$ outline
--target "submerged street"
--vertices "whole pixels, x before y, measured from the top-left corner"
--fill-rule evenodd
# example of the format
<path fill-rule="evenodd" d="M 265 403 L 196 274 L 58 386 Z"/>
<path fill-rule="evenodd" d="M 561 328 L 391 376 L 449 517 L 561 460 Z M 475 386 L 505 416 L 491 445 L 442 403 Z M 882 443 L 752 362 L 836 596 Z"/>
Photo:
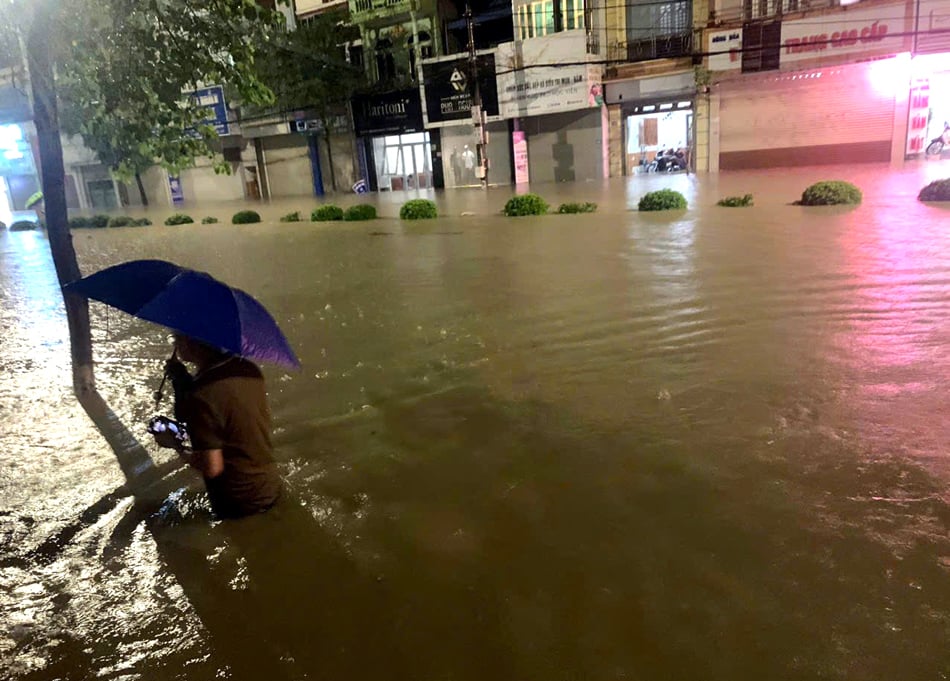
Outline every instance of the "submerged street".
<path fill-rule="evenodd" d="M 213 521 L 199 478 L 179 469 L 147 485 L 127 484 L 115 457 L 72 396 L 66 320 L 44 233 L 0 231 L 0 538 L 0 668 L 15 679 L 179 679 L 646 680 L 829 679 L 853 681 L 950 679 L 950 433 L 945 390 L 950 370 L 950 209 L 916 201 L 920 186 L 948 174 L 945 161 L 896 170 L 877 165 L 704 175 L 653 175 L 622 181 L 531 186 L 553 205 L 570 200 L 598 202 L 597 214 L 512 219 L 499 216 L 511 188 L 432 194 L 446 218 L 410 223 L 396 219 L 405 192 L 375 196 L 381 219 L 363 223 L 277 223 L 283 213 L 314 208 L 306 199 L 261 206 L 262 225 L 227 225 L 242 204 L 183 206 L 181 213 L 219 216 L 221 224 L 160 226 L 171 210 L 153 213 L 154 227 L 74 231 L 75 246 L 84 275 L 128 259 L 160 258 L 205 271 L 255 295 L 272 311 L 303 363 L 299 373 L 265 367 L 274 419 L 276 454 L 288 493 L 272 513 L 236 522 Z M 162 329 L 92 304 L 98 386 L 109 405 L 160 467 L 174 460 L 144 432 L 169 346 Z M 810 182 L 828 178 L 851 180 L 865 192 L 855 209 L 790 206 Z M 636 213 L 639 196 L 664 186 L 683 191 L 690 203 L 686 212 Z M 718 198 L 752 193 L 752 208 L 716 208 Z"/>

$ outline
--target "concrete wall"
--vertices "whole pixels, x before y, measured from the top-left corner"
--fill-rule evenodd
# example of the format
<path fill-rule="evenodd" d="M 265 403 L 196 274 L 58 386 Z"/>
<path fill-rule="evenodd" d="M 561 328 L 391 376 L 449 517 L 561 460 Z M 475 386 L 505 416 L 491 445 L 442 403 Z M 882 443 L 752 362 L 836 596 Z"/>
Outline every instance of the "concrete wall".
<path fill-rule="evenodd" d="M 698 95 L 695 101 L 694 114 L 694 156 L 692 165 L 694 172 L 705 172 L 709 170 L 710 132 L 710 104 L 707 97 L 703 95 Z"/>
<path fill-rule="evenodd" d="M 332 146 L 333 166 L 336 178 L 337 192 L 342 193 L 351 192 L 353 184 L 357 181 L 358 168 L 354 153 L 354 139 L 351 131 L 337 132 L 329 137 Z M 320 165 L 323 178 L 324 190 L 331 194 L 334 190 L 331 184 L 329 157 L 327 153 L 327 140 L 321 132 L 317 137 L 320 156 Z"/>
<path fill-rule="evenodd" d="M 262 139 L 271 198 L 306 196 L 313 196 L 313 178 L 309 156 L 309 150 L 306 136 L 297 134 L 281 135 Z"/>
<path fill-rule="evenodd" d="M 528 153 L 531 182 L 554 182 L 577 181 L 603 178 L 602 115 L 600 109 L 593 109 L 528 118 L 522 121 L 522 127 L 526 133 L 528 144 Z"/>
<path fill-rule="evenodd" d="M 232 168 L 232 174 L 216 174 L 209 159 L 198 159 L 196 167 L 184 170 L 181 174 L 181 179 L 185 202 L 221 202 L 239 200 L 243 199 L 244 193 L 240 174 L 237 169 Z"/>
<path fill-rule="evenodd" d="M 623 175 L 624 160 L 625 154 L 625 146 L 623 138 L 622 116 L 622 109 L 620 105 L 610 105 L 606 107 L 608 114 L 609 160 L 610 177 L 619 177 Z"/>

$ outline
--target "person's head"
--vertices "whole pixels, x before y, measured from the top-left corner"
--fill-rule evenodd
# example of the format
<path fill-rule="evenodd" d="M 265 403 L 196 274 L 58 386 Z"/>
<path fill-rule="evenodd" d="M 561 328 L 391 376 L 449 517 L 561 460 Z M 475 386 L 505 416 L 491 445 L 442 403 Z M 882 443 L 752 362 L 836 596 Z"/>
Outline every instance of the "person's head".
<path fill-rule="evenodd" d="M 194 363 L 199 366 L 205 366 L 227 357 L 229 353 L 183 334 L 174 333 L 174 347 L 177 355 L 181 360 Z"/>

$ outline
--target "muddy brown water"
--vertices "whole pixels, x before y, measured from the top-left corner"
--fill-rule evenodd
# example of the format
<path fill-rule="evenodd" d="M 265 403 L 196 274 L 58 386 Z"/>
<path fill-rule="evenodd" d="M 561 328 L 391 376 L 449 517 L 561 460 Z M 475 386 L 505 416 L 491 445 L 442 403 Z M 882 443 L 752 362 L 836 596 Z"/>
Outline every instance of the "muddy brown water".
<path fill-rule="evenodd" d="M 950 364 L 950 210 L 913 200 L 924 181 L 950 173 L 936 162 L 899 172 L 883 167 L 814 169 L 701 177 L 673 176 L 536 188 L 550 200 L 593 200 L 601 205 L 597 214 L 507 220 L 496 215 L 511 190 L 459 191 L 436 197 L 447 218 L 412 225 L 395 219 L 403 195 L 375 197 L 383 219 L 363 224 L 277 224 L 279 214 L 314 207 L 307 199 L 264 206 L 264 224 L 126 228 L 74 233 L 84 273 L 132 258 L 159 257 L 208 271 L 258 296 L 276 316 L 304 362 L 301 372 L 266 369 L 275 420 L 276 451 L 289 494 L 273 513 L 240 522 L 214 523 L 196 477 L 180 470 L 148 485 L 126 484 L 115 457 L 70 394 L 67 328 L 44 234 L 0 232 L 0 617 L 0 677 L 18 679 L 303 679 L 521 680 L 950 679 L 950 431 L 946 395 Z M 142 441 L 167 343 L 165 332 L 97 304 L 92 309 L 99 388 L 121 421 Z M 788 205 L 810 181 L 828 177 L 856 180 L 866 193 L 857 209 L 807 209 Z M 630 211 L 645 190 L 665 186 L 681 189 L 691 202 L 682 214 L 645 215 Z M 716 208 L 721 195 L 754 193 L 753 209 Z M 226 218 L 240 206 L 185 206 L 188 213 Z M 149 445 L 156 465 L 171 457 Z"/>

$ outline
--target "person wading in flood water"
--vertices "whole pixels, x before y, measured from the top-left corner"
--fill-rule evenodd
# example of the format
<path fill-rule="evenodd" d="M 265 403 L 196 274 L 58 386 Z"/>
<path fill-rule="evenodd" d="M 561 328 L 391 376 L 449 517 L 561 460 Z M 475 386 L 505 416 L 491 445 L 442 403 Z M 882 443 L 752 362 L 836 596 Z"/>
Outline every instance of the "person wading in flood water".
<path fill-rule="evenodd" d="M 183 460 L 202 474 L 214 513 L 221 518 L 235 518 L 265 511 L 272 507 L 280 496 L 282 484 L 275 464 L 270 436 L 270 415 L 263 376 L 255 363 L 181 334 L 174 334 L 175 351 L 165 367 L 166 375 L 172 380 L 175 396 L 175 417 L 185 425 L 191 444 L 189 449 L 170 431 L 154 432 L 155 441 L 161 446 L 176 449 Z M 179 359 L 197 366 L 193 377 Z"/>

